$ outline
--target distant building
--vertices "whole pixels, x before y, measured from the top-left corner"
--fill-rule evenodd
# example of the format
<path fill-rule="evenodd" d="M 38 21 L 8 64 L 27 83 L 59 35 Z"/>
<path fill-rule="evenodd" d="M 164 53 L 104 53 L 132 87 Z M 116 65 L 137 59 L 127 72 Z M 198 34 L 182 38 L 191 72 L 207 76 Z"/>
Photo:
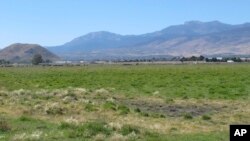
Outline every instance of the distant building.
<path fill-rule="evenodd" d="M 71 64 L 73 62 L 71 61 L 56 61 L 52 63 L 59 64 Z"/>
<path fill-rule="evenodd" d="M 249 58 L 243 57 L 245 58 L 240 58 L 241 61 L 250 61 L 250 58 Z"/>
<path fill-rule="evenodd" d="M 234 61 L 232 60 L 227 60 L 227 63 L 234 63 Z"/>

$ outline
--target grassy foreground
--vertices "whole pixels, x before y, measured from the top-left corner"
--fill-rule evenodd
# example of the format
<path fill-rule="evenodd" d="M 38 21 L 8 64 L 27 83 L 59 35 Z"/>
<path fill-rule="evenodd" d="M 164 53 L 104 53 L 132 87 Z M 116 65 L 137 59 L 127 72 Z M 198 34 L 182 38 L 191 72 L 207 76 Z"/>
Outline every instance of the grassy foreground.
<path fill-rule="evenodd" d="M 235 64 L 231 65 L 172 65 L 106 66 L 64 67 L 1 68 L 0 69 L 0 141 L 11 140 L 15 141 L 30 140 L 63 140 L 67 141 L 94 140 L 141 140 L 192 141 L 196 140 L 203 141 L 225 141 L 229 140 L 228 129 L 229 124 L 238 123 L 245 124 L 250 123 L 250 104 L 249 99 L 250 85 L 250 65 L 246 64 Z"/>

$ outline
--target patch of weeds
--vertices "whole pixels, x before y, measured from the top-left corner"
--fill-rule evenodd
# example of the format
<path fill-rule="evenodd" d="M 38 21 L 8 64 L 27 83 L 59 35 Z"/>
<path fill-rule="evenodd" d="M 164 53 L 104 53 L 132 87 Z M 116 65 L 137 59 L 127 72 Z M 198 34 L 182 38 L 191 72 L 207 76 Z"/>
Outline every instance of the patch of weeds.
<path fill-rule="evenodd" d="M 170 104 L 174 103 L 174 100 L 171 98 L 166 98 L 165 101 L 166 104 Z"/>
<path fill-rule="evenodd" d="M 75 129 L 76 127 L 76 126 L 70 123 L 65 122 L 61 122 L 58 128 L 61 129 Z"/>
<path fill-rule="evenodd" d="M 193 119 L 193 116 L 189 113 L 185 113 L 184 115 L 184 119 Z"/>
<path fill-rule="evenodd" d="M 97 135 L 98 134 L 102 134 L 107 136 L 111 135 L 112 131 L 112 129 L 108 127 L 106 122 L 102 122 L 97 121 L 93 122 L 90 122 L 80 125 L 73 127 L 75 128 L 67 132 L 67 134 L 69 138 L 91 138 Z M 66 124 L 62 126 L 64 127 L 62 128 L 71 128 L 71 125 Z"/>
<path fill-rule="evenodd" d="M 149 114 L 145 112 L 141 112 L 141 115 L 147 117 L 149 117 Z"/>
<path fill-rule="evenodd" d="M 64 96 L 67 96 L 77 99 L 77 95 L 75 94 L 73 90 L 68 90 L 67 94 Z"/>
<path fill-rule="evenodd" d="M 19 116 L 19 120 L 22 121 L 30 121 L 34 120 L 30 117 L 23 115 L 20 117 Z"/>
<path fill-rule="evenodd" d="M 130 111 L 130 110 L 127 106 L 123 105 L 119 105 L 117 108 L 117 109 L 121 115 L 124 115 L 129 113 Z"/>
<path fill-rule="evenodd" d="M 145 134 L 145 138 L 149 139 L 153 141 L 152 139 L 157 138 L 161 135 L 159 133 L 146 131 L 144 134 Z"/>
<path fill-rule="evenodd" d="M 60 115 L 63 115 L 65 113 L 66 109 L 62 107 L 58 104 L 57 103 L 53 103 L 53 104 L 47 106 L 45 109 L 46 114 L 53 115 L 58 115 L 56 114 Z"/>
<path fill-rule="evenodd" d="M 171 129 L 170 127 L 170 132 L 174 132 L 178 131 L 178 129 L 174 127 L 172 127 Z"/>
<path fill-rule="evenodd" d="M 211 120 L 211 117 L 208 115 L 203 115 L 202 118 L 204 120 Z"/>
<path fill-rule="evenodd" d="M 166 116 L 162 114 L 157 113 L 153 113 L 151 116 L 154 118 L 165 118 Z"/>
<path fill-rule="evenodd" d="M 113 102 L 108 101 L 103 104 L 103 108 L 109 110 L 110 109 L 115 111 L 116 109 L 116 104 Z"/>
<path fill-rule="evenodd" d="M 139 127 L 134 126 L 130 125 L 126 125 L 128 124 L 124 125 L 123 125 L 120 132 L 121 132 L 121 134 L 125 136 L 132 133 L 139 134 L 140 132 Z"/>
<path fill-rule="evenodd" d="M 95 105 L 94 105 L 90 103 L 86 104 L 86 105 L 84 109 L 88 112 L 98 111 L 96 110 L 98 110 Z"/>
<path fill-rule="evenodd" d="M 182 99 L 189 99 L 189 97 L 187 96 L 183 96 Z"/>
<path fill-rule="evenodd" d="M 41 97 L 40 98 L 40 99 L 47 100 L 53 99 L 53 96 L 49 95 L 45 95 Z"/>
<path fill-rule="evenodd" d="M 1 118 L 0 119 L 0 132 L 7 132 L 11 130 L 11 128 L 7 121 L 5 119 Z"/>
<path fill-rule="evenodd" d="M 137 108 L 133 110 L 137 113 L 140 113 L 141 112 L 140 108 Z"/>

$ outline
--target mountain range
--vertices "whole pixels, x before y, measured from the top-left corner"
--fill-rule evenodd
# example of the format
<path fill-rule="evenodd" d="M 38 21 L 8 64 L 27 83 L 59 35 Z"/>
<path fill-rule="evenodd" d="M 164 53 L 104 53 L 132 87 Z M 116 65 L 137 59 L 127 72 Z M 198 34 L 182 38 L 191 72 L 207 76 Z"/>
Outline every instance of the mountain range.
<path fill-rule="evenodd" d="M 59 46 L 47 47 L 47 49 L 65 59 L 75 60 L 84 59 L 82 60 L 101 59 L 130 58 L 153 56 L 182 56 L 203 55 L 208 56 L 217 54 L 222 56 L 225 55 L 250 55 L 250 23 L 235 25 L 226 24 L 218 21 L 205 22 L 195 21 L 191 21 L 180 25 L 171 26 L 156 32 L 138 35 L 122 35 L 109 32 L 106 31 L 94 32 L 76 38 L 71 41 Z"/>
<path fill-rule="evenodd" d="M 0 51 L 0 58 L 14 62 L 26 62 L 30 61 L 32 56 L 37 53 L 42 54 L 44 59 L 55 60 L 79 60 L 127 59 L 146 58 L 158 57 L 171 58 L 175 56 L 184 56 L 186 57 L 203 55 L 204 56 L 238 56 L 236 55 L 245 56 L 250 56 L 250 23 L 234 25 L 222 23 L 218 21 L 205 22 L 195 21 L 190 21 L 183 24 L 170 26 L 164 29 L 150 33 L 138 35 L 121 35 L 105 31 L 93 32 L 76 38 L 71 41 L 59 46 L 46 47 L 47 49 L 35 44 L 14 44 L 5 48 Z"/>

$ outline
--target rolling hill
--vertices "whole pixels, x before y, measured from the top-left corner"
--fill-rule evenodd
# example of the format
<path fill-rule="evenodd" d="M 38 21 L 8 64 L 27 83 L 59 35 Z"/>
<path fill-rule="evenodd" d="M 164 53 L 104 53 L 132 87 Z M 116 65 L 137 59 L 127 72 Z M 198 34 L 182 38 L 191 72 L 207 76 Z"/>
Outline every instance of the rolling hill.
<path fill-rule="evenodd" d="M 41 54 L 44 60 L 52 60 L 50 61 L 60 60 L 60 58 L 46 49 L 46 48 L 39 46 L 41 45 L 33 44 L 25 44 L 15 43 L 17 44 L 13 44 L 1 50 L 0 51 L 0 59 L 4 59 L 14 63 L 30 63 L 32 59 L 32 57 L 36 54 Z"/>

